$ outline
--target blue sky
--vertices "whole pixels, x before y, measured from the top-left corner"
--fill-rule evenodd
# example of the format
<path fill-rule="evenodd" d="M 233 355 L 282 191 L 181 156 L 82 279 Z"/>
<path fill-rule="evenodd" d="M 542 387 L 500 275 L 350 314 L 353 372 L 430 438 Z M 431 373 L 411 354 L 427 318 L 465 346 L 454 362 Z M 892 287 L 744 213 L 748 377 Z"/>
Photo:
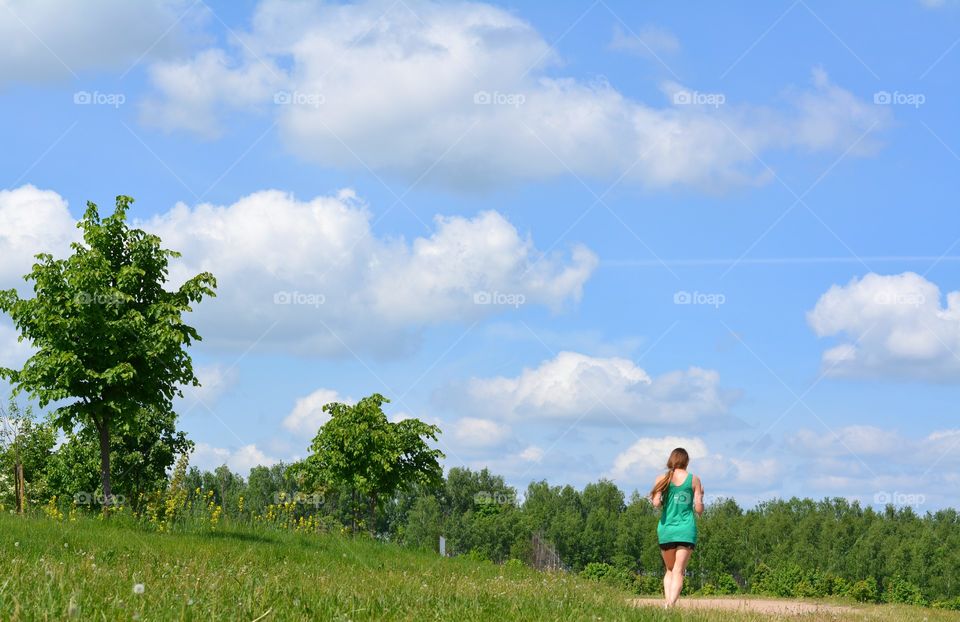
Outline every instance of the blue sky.
<path fill-rule="evenodd" d="M 180 402 L 181 425 L 199 445 L 193 462 L 209 468 L 225 461 L 236 469 L 303 456 L 330 399 L 357 399 L 376 390 L 392 398 L 390 414 L 438 422 L 448 465 L 488 466 L 522 489 L 533 478 L 578 485 L 607 476 L 628 490 L 646 488 L 675 444 L 687 446 L 710 494 L 734 496 L 746 505 L 775 496 L 846 496 L 869 504 L 900 503 L 926 510 L 948 505 L 960 489 L 960 435 L 955 412 L 960 363 L 960 248 L 955 210 L 960 130 L 956 116 L 960 7 L 955 1 L 740 3 L 683 7 L 674 3 L 588 2 L 441 3 L 409 2 L 330 3 L 96 0 L 81 10 L 55 2 L 9 2 L 0 11 L 0 96 L 3 100 L 0 213 L 0 287 L 16 287 L 34 252 L 65 250 L 85 200 L 109 208 L 116 193 L 136 196 L 135 218 L 185 255 L 175 278 L 207 268 L 220 278 L 220 296 L 202 305 L 193 319 L 206 340 L 192 350 L 203 386 Z M 15 364 L 30 353 L 0 320 L 0 364 Z"/>

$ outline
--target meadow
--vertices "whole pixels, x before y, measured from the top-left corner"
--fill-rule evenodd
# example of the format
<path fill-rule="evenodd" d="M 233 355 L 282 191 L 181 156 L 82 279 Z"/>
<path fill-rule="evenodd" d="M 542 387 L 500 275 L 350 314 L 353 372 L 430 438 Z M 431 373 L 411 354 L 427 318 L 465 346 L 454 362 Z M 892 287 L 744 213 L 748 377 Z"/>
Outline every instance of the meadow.
<path fill-rule="evenodd" d="M 666 612 L 654 607 L 637 607 L 631 604 L 634 595 L 567 572 L 543 573 L 518 564 L 496 564 L 464 557 L 448 558 L 368 538 L 223 525 L 216 528 L 188 527 L 165 533 L 141 529 L 114 518 L 105 520 L 83 515 L 61 520 L 0 514 L 0 573 L 0 611 L 4 620 L 484 620 L 768 620 L 769 616 L 721 611 Z M 866 605 L 837 601 L 850 608 L 849 612 L 824 618 L 838 620 L 960 620 L 960 613 L 900 605 Z"/>

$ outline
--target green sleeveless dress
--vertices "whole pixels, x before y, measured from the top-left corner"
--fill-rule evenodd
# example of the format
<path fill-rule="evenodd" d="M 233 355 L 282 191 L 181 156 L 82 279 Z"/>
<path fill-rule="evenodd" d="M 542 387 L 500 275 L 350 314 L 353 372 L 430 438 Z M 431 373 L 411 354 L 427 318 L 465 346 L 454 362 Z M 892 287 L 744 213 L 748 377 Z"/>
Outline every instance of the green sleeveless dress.
<path fill-rule="evenodd" d="M 696 545 L 697 537 L 697 528 L 693 506 L 694 495 L 692 481 L 693 475 L 689 473 L 682 484 L 676 487 L 671 480 L 667 490 L 663 494 L 663 500 L 662 509 L 657 529 L 658 540 L 660 544 L 676 542 L 687 542 Z"/>

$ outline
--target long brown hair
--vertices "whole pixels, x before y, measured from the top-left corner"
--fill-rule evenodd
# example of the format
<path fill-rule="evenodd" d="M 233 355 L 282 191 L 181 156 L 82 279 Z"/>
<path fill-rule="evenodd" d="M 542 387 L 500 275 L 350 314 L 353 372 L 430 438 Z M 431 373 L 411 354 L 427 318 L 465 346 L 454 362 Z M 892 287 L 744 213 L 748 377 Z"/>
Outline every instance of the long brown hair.
<path fill-rule="evenodd" d="M 663 493 L 668 489 L 676 469 L 686 469 L 689 463 L 689 456 L 687 451 L 683 448 L 675 448 L 671 453 L 666 463 L 667 472 L 663 478 L 657 480 L 650 493 L 651 498 Z"/>

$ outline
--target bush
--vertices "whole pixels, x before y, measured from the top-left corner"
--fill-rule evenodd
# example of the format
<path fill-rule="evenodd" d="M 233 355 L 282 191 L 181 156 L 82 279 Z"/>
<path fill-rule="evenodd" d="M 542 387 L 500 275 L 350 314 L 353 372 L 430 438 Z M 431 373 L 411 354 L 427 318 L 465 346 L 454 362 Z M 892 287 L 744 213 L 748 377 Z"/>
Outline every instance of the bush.
<path fill-rule="evenodd" d="M 629 571 L 621 568 L 617 568 L 606 563 L 598 562 L 591 562 L 584 567 L 580 574 L 586 578 L 596 580 L 618 588 L 626 589 L 630 589 L 635 581 L 634 575 Z"/>
<path fill-rule="evenodd" d="M 919 587 L 897 576 L 887 581 L 887 585 L 883 595 L 883 600 L 888 603 L 898 603 L 924 606 L 928 603 L 920 591 Z"/>
<path fill-rule="evenodd" d="M 855 582 L 850 588 L 848 592 L 849 596 L 860 602 L 877 602 L 879 597 L 878 591 L 878 586 L 876 580 L 872 577 Z"/>
<path fill-rule="evenodd" d="M 955 610 L 960 611 L 960 597 L 956 597 L 948 600 L 942 600 L 933 602 L 931 606 L 938 609 Z"/>
<path fill-rule="evenodd" d="M 504 562 L 503 567 L 510 569 L 523 569 L 526 565 L 520 560 L 515 558 L 511 558 Z"/>
<path fill-rule="evenodd" d="M 740 590 L 740 588 L 733 576 L 727 573 L 723 573 L 718 576 L 715 584 L 716 594 L 723 595 L 730 595 L 737 594 Z"/>
<path fill-rule="evenodd" d="M 663 592 L 663 581 L 662 576 L 647 574 L 645 575 L 637 575 L 633 583 L 633 591 L 639 595 L 661 595 Z"/>

